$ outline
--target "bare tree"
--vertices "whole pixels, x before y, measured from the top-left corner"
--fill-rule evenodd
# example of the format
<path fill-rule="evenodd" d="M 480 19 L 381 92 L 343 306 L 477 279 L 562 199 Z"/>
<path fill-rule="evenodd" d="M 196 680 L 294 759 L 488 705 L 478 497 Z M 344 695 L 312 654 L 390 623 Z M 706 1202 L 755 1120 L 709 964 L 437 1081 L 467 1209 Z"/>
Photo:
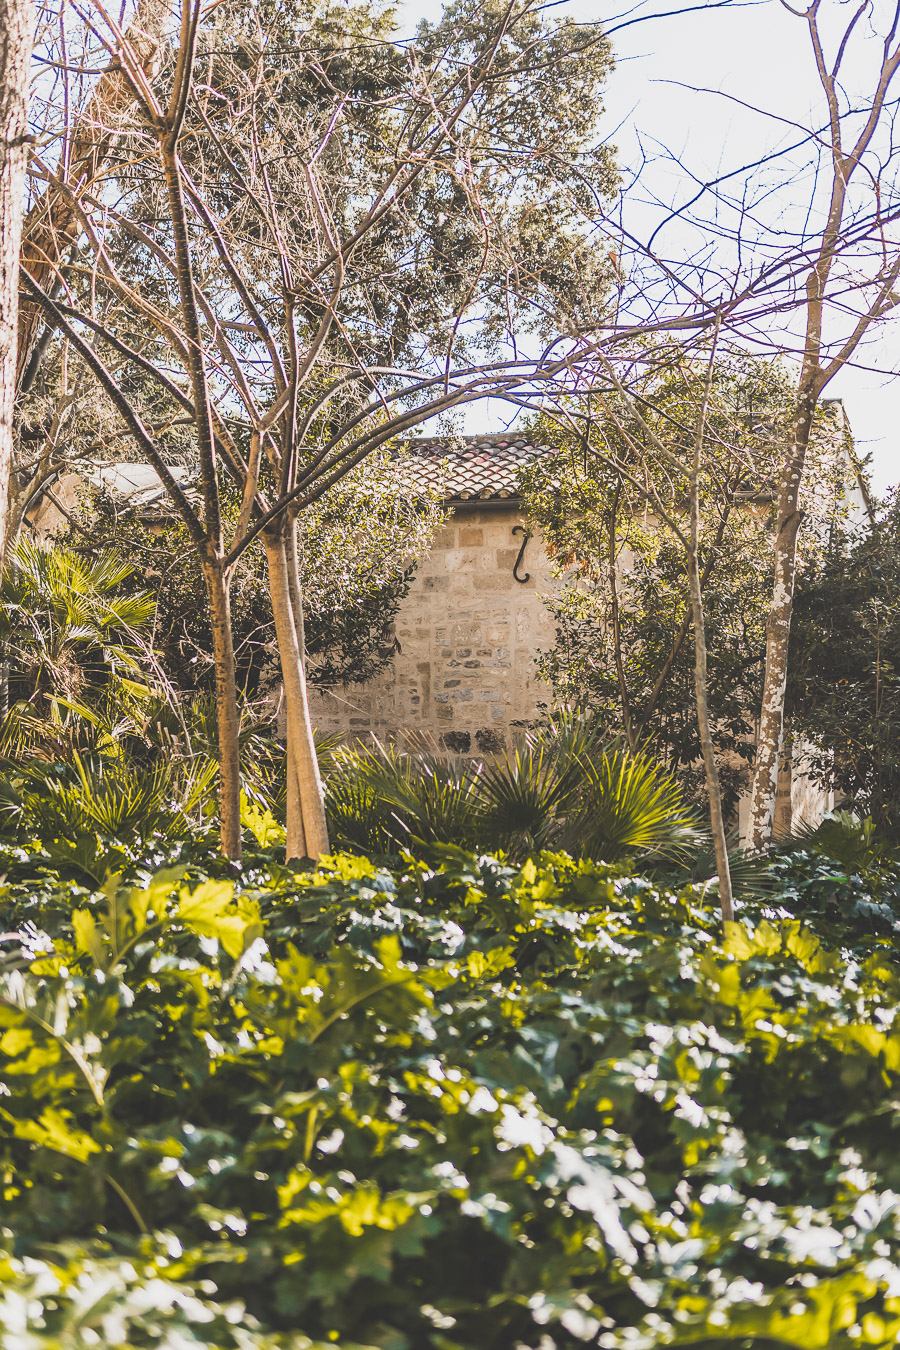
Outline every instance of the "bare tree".
<path fill-rule="evenodd" d="M 806 27 L 811 56 L 825 103 L 822 123 L 804 127 L 792 120 L 780 147 L 762 146 L 755 161 L 704 179 L 674 156 L 663 156 L 685 197 L 661 212 L 658 196 L 653 202 L 653 228 L 643 234 L 630 227 L 629 200 L 641 200 L 643 175 L 653 172 L 651 163 L 639 165 L 631 188 L 623 194 L 617 256 L 620 278 L 617 324 L 605 334 L 605 351 L 630 342 L 636 332 L 669 332 L 698 339 L 718 327 L 724 339 L 746 350 L 791 359 L 797 371 L 793 419 L 774 485 L 777 501 L 773 546 L 775 579 L 767 627 L 766 662 L 747 847 L 759 851 L 772 840 L 775 797 L 784 731 L 784 701 L 803 484 L 816 408 L 828 384 L 857 357 L 866 337 L 897 305 L 900 252 L 897 236 L 899 208 L 893 180 L 900 151 L 893 130 L 897 107 L 895 80 L 900 59 L 899 8 L 895 2 L 876 8 L 865 0 L 840 15 L 828 43 L 820 31 L 827 11 L 829 29 L 837 6 L 818 0 L 801 10 L 777 0 Z M 841 83 L 855 46 L 875 45 L 879 57 L 869 85 L 849 95 Z M 663 250 L 673 229 L 683 249 Z"/>
<path fill-rule="evenodd" d="M 238 717 L 230 639 L 229 582 L 234 564 L 257 539 L 265 546 L 284 685 L 288 735 L 288 854 L 317 856 L 329 846 L 305 686 L 303 591 L 296 546 L 297 517 L 364 459 L 428 419 L 485 396 L 534 398 L 584 355 L 583 312 L 595 304 L 602 278 L 567 205 L 577 193 L 609 191 L 609 157 L 597 153 L 587 168 L 580 150 L 592 134 L 609 50 L 598 30 L 547 24 L 529 0 L 498 7 L 466 1 L 435 30 L 423 30 L 415 45 L 398 44 L 361 10 L 334 16 L 327 7 L 279 49 L 275 68 L 254 14 L 237 36 L 204 27 L 200 4 L 185 0 L 178 46 L 157 78 L 149 76 L 129 38 L 97 2 L 109 44 L 142 110 L 142 122 L 117 173 L 119 201 L 85 192 L 77 200 L 80 256 L 56 274 L 68 293 L 59 299 L 27 268 L 25 291 L 88 366 L 164 483 L 194 542 L 206 577 L 215 640 L 223 850 L 234 858 L 240 852 Z M 199 472 L 199 499 L 175 481 L 157 425 L 170 426 L 177 412 Z M 226 536 L 222 500 L 225 474 L 241 497 L 236 523 Z M 512 325 L 519 318 L 537 335 L 535 354 L 519 354 Z"/>
<path fill-rule="evenodd" d="M 726 922 L 735 918 L 725 819 L 708 694 L 708 654 L 704 609 L 704 573 L 710 562 L 701 555 L 703 479 L 712 476 L 722 512 L 731 510 L 731 501 L 717 480 L 726 460 L 725 479 L 752 474 L 756 467 L 742 442 L 744 428 L 732 425 L 731 415 L 722 408 L 712 409 L 719 330 L 714 329 L 702 364 L 693 346 L 664 345 L 633 349 L 628 360 L 622 351 L 613 359 L 601 351 L 593 354 L 602 374 L 582 394 L 544 401 L 543 413 L 574 435 L 583 446 L 585 458 L 609 470 L 618 484 L 617 497 L 627 488 L 631 503 L 642 503 L 655 519 L 656 527 L 669 530 L 683 551 L 689 610 L 683 630 L 693 635 L 695 704 L 708 800 L 722 917 Z M 614 534 L 610 531 L 610 585 L 618 589 Z M 678 398 L 660 399 L 660 377 L 676 384 Z M 715 443 L 717 465 L 710 464 L 710 443 Z M 617 599 L 611 610 L 615 624 L 618 607 Z M 634 731 L 626 715 L 626 733 Z"/>
<path fill-rule="evenodd" d="M 90 25 L 72 25 L 77 13 L 65 0 L 55 9 L 45 5 L 34 58 L 41 73 L 31 115 L 35 145 L 29 160 L 21 255 L 28 272 L 52 294 L 57 294 L 67 265 L 74 257 L 81 231 L 79 204 L 84 196 L 103 194 L 105 177 L 114 171 L 117 153 L 141 106 L 119 64 L 96 39 Z M 79 410 L 96 402 L 96 383 L 68 365 L 58 346 L 52 349 L 53 330 L 40 307 L 25 293 L 19 299 L 15 388 L 17 405 L 13 457 L 7 492 L 8 538 L 15 539 L 29 506 L 61 471 L 73 468 L 79 458 L 103 457 L 105 436 L 97 419 L 89 430 L 79 423 Z M 168 10 L 165 0 L 139 0 L 127 32 L 144 72 L 151 78 L 160 69 Z M 99 79 L 93 74 L 99 61 Z M 44 361 L 51 355 L 49 372 Z"/>
<path fill-rule="evenodd" d="M 800 516 L 800 494 L 816 406 L 827 385 L 851 359 L 869 329 L 895 306 L 899 298 L 895 290 L 900 269 L 900 249 L 890 236 L 881 200 L 882 184 L 866 163 L 866 154 L 889 109 L 888 96 L 900 62 L 900 6 L 895 6 L 884 36 L 881 63 L 862 126 L 855 135 L 845 136 L 845 124 L 851 121 L 840 88 L 841 67 L 856 25 L 869 13 L 869 4 L 859 4 L 844 31 L 829 65 L 819 27 L 821 0 L 814 0 L 806 11 L 790 10 L 805 21 L 828 111 L 828 130 L 821 136 L 831 164 L 830 195 L 826 218 L 805 277 L 805 337 L 797 391 L 792 440 L 780 473 L 776 521 L 774 590 L 767 626 L 766 663 L 747 846 L 759 850 L 771 841 L 784 728 L 784 710 Z M 870 179 L 874 208 L 867 226 L 876 245 L 874 270 L 869 276 L 871 291 L 835 346 L 827 344 L 826 321 L 845 308 L 846 277 L 833 284 L 835 266 L 860 222 L 850 212 L 851 181 L 860 175 Z"/>
<path fill-rule="evenodd" d="M 23 203 L 28 140 L 27 131 L 27 104 L 33 13 L 29 0 L 4 0 L 0 6 L 0 135 L 2 142 L 0 156 L 0 566 L 5 552 L 7 532 L 5 507 L 13 449 L 13 422 L 16 385 L 15 376 L 18 303 L 18 274 L 23 215 Z"/>

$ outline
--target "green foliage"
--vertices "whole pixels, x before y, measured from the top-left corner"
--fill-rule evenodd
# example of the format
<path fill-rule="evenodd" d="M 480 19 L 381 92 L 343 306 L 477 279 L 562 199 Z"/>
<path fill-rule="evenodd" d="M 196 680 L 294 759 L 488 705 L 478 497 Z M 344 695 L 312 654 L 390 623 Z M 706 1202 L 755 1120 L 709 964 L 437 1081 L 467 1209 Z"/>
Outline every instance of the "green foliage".
<path fill-rule="evenodd" d="M 340 305 L 340 330 L 331 334 L 329 350 L 337 360 L 427 370 L 451 341 L 455 354 L 480 351 L 514 327 L 556 334 L 559 311 L 593 317 L 609 279 L 608 256 L 586 236 L 584 222 L 616 186 L 613 153 L 597 134 L 604 86 L 611 67 L 611 46 L 596 23 L 574 24 L 520 5 L 508 12 L 494 0 L 460 0 L 447 6 L 437 23 L 421 22 L 413 40 L 399 38 L 393 6 L 334 4 L 327 0 L 266 0 L 251 14 L 239 3 L 220 6 L 200 32 L 201 49 L 209 49 L 210 113 L 218 143 L 194 111 L 188 110 L 187 166 L 214 176 L 216 205 L 222 218 L 246 214 L 245 189 L 253 167 L 250 127 L 282 209 L 282 246 L 293 261 L 308 258 L 319 237 L 306 205 L 304 177 L 282 146 L 292 144 L 301 160 L 319 151 L 326 206 L 341 230 L 351 237 L 390 183 L 394 156 L 418 158 L 421 144 L 439 142 L 408 187 L 361 235 L 347 259 Z M 439 125 L 454 99 L 460 69 L 477 72 L 458 143 L 479 179 L 476 197 Z M 245 236 L 236 233 L 233 248 L 251 278 L 275 263 L 257 247 L 260 228 L 253 216 Z M 296 281 L 303 313 L 311 331 L 324 303 L 314 283 Z M 436 121 L 420 124 L 424 88 Z M 455 322 L 461 312 L 478 314 L 477 324 Z M 264 309 L 275 304 L 260 285 Z"/>
<path fill-rule="evenodd" d="M 367 681 L 390 662 L 394 654 L 393 622 L 410 586 L 415 558 L 426 552 L 443 517 L 437 495 L 425 494 L 412 501 L 396 459 L 376 454 L 304 511 L 299 534 L 299 556 L 304 588 L 306 646 L 311 684 L 329 686 Z M 98 536 L 140 559 L 135 582 L 149 589 L 154 605 L 153 647 L 167 678 L 180 691 L 209 691 L 215 682 L 212 637 L 200 560 L 184 526 L 175 520 L 151 532 L 139 515 L 98 494 L 84 520 Z M 258 545 L 244 554 L 232 573 L 231 593 L 236 675 L 239 688 L 252 697 L 278 679 L 278 656 L 264 553 Z M 225 497 L 226 526 L 233 529 L 241 501 L 232 492 Z"/>
<path fill-rule="evenodd" d="M 720 929 L 697 888 L 674 894 L 606 867 L 547 853 L 520 868 L 444 846 L 391 872 L 345 855 L 298 874 L 255 859 L 239 882 L 183 864 L 154 873 L 135 862 L 88 889 L 20 855 L 4 858 L 3 922 L 11 930 L 0 1004 L 0 1167 L 4 1187 L 1 1324 L 7 1343 L 35 1347 L 218 1345 L 231 1348 L 469 1350 L 473 1347 L 789 1347 L 823 1350 L 894 1346 L 900 1331 L 900 1237 L 896 1223 L 900 973 L 882 943 L 851 962 L 821 947 L 814 928 L 784 914 Z"/>
<path fill-rule="evenodd" d="M 556 626 L 554 646 L 542 654 L 542 671 L 560 701 L 592 709 L 610 725 L 621 726 L 633 747 L 646 742 L 688 784 L 703 777 L 694 687 L 694 652 L 684 546 L 661 512 L 686 525 L 686 479 L 661 460 L 645 424 L 675 458 L 687 463 L 707 368 L 687 367 L 679 354 L 659 345 L 637 353 L 631 402 L 609 396 L 579 411 L 588 418 L 589 432 L 577 439 L 557 425 L 539 425 L 539 435 L 558 452 L 532 466 L 522 480 L 526 507 L 545 540 L 560 583 L 556 593 L 545 597 Z M 771 595 L 771 527 L 769 498 L 793 407 L 790 382 L 776 364 L 733 353 L 719 359 L 711 388 L 700 488 L 702 525 L 699 550 L 708 646 L 708 697 L 726 804 L 733 808 L 748 780 L 753 751 L 752 713 L 761 696 L 767 606 Z M 811 455 L 805 501 L 807 525 L 833 523 L 844 487 L 829 415 L 821 414 Z"/>
<path fill-rule="evenodd" d="M 864 815 L 868 815 L 896 841 L 900 838 L 900 533 L 900 498 L 895 492 L 872 520 L 849 535 L 835 533 L 824 553 L 811 556 L 799 575 L 792 628 L 788 707 L 793 726 L 811 746 L 809 766 L 820 781 L 836 789 Z"/>
<path fill-rule="evenodd" d="M 116 552 L 100 551 L 94 559 L 87 559 L 66 548 L 40 546 L 23 539 L 12 545 L 0 593 L 0 651 L 8 667 L 8 699 L 30 705 L 33 713 L 46 715 L 52 697 L 77 698 L 107 685 L 117 674 L 135 672 L 146 649 L 140 636 L 153 618 L 154 604 L 146 590 L 127 589 L 135 568 Z"/>
<path fill-rule="evenodd" d="M 561 712 L 546 727 L 527 733 L 505 757 L 487 765 L 424 751 L 402 751 L 392 747 L 348 751 L 339 756 L 327 781 L 326 803 L 335 836 L 348 845 L 383 853 L 412 843 L 453 843 L 465 838 L 488 850 L 502 849 L 519 859 L 541 847 L 555 847 L 613 862 L 626 857 L 675 856 L 698 844 L 699 831 L 675 781 L 646 755 L 629 752 L 622 743 L 602 736 L 598 724 L 585 716 Z"/>
<path fill-rule="evenodd" d="M 210 797 L 218 766 L 207 758 L 184 768 L 162 762 L 144 770 L 126 761 L 99 756 L 86 761 L 75 751 L 69 772 L 62 765 L 46 766 L 40 762 L 19 771 L 14 784 L 7 784 L 7 825 L 12 819 L 31 836 L 69 837 L 94 834 L 120 840 L 159 833 L 173 837 L 189 829 L 201 805 Z"/>
<path fill-rule="evenodd" d="M 788 910 L 815 924 L 816 930 L 832 945 L 852 946 L 857 953 L 867 954 L 895 940 L 900 930 L 900 872 L 896 850 L 869 818 L 860 818 L 845 810 L 829 814 L 816 829 L 800 829 L 793 839 L 779 847 L 770 863 L 768 880 L 771 893 L 779 897 Z"/>

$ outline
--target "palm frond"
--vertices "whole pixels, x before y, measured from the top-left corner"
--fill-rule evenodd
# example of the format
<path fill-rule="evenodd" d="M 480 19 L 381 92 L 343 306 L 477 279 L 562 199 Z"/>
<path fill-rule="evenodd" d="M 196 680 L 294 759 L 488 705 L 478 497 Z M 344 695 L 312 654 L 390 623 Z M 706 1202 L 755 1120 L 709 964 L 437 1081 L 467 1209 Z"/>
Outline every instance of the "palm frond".
<path fill-rule="evenodd" d="M 679 858 L 700 845 L 704 836 L 676 781 L 647 755 L 630 753 L 618 737 L 609 737 L 593 718 L 565 711 L 545 726 L 518 739 L 511 752 L 487 766 L 422 750 L 404 751 L 380 746 L 344 751 L 327 781 L 327 807 L 336 839 L 374 851 L 417 843 L 463 843 L 523 857 L 541 848 L 565 848 L 575 854 L 608 860 Z"/>
<path fill-rule="evenodd" d="M 117 840 L 159 834 L 171 837 L 183 831 L 201 804 L 210 796 L 218 766 L 208 760 L 183 773 L 178 766 L 161 763 L 148 770 L 101 758 L 89 759 L 74 755 L 73 772 L 61 777 L 49 766 L 33 766 L 22 789 L 22 815 L 27 825 L 43 836 L 68 838 L 92 832 Z"/>
<path fill-rule="evenodd" d="M 645 754 L 631 752 L 619 744 L 607 750 L 598 758 L 584 761 L 585 772 L 583 789 L 566 822 L 563 838 L 571 849 L 596 859 L 616 861 L 626 857 L 677 857 L 698 846 L 703 837 L 697 816 L 686 807 L 680 787 L 670 775 Z"/>
<path fill-rule="evenodd" d="M 451 843 L 476 838 L 479 820 L 478 783 L 480 772 L 467 762 L 450 760 L 427 750 L 409 752 L 378 745 L 371 749 L 349 750 L 337 758 L 337 766 L 328 780 L 326 805 L 339 833 L 344 829 L 354 830 L 351 816 L 354 806 L 364 813 L 356 832 L 406 848 L 411 843 Z"/>

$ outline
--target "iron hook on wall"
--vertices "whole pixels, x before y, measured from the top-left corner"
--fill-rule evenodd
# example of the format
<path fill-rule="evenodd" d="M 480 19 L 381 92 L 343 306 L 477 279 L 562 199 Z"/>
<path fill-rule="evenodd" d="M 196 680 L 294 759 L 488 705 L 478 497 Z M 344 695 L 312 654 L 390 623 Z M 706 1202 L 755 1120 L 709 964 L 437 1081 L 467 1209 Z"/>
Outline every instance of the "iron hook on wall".
<path fill-rule="evenodd" d="M 521 584 L 526 584 L 530 579 L 530 573 L 526 573 L 522 576 L 519 575 L 518 570 L 522 562 L 525 550 L 528 542 L 531 536 L 529 531 L 523 525 L 516 525 L 512 530 L 513 536 L 520 532 L 523 536 L 522 543 L 517 557 L 513 567 L 513 573 L 515 580 Z"/>

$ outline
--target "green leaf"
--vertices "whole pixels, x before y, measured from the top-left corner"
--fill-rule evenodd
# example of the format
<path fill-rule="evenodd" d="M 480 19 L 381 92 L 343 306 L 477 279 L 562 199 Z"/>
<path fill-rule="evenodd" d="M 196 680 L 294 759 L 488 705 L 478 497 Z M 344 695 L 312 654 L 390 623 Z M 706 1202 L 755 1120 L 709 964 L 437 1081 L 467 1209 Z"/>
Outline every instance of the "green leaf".
<path fill-rule="evenodd" d="M 285 843 L 286 835 L 284 827 L 279 824 L 269 810 L 248 799 L 247 794 L 242 792 L 240 806 L 241 825 L 252 833 L 261 847 L 266 848 L 276 847 Z"/>
<path fill-rule="evenodd" d="M 102 970 L 106 970 L 109 959 L 109 952 L 94 918 L 88 910 L 77 910 L 72 917 L 72 922 L 75 934 L 77 950 L 91 957 L 95 965 Z"/>
<path fill-rule="evenodd" d="M 16 1136 L 65 1155 L 83 1163 L 92 1155 L 101 1151 L 99 1144 L 84 1131 L 71 1125 L 72 1114 L 48 1106 L 35 1121 L 13 1121 L 13 1131 Z"/>
<path fill-rule="evenodd" d="M 235 899 L 234 883 L 208 881 L 200 884 L 191 894 L 180 897 L 173 913 L 175 919 L 196 935 L 216 938 L 230 956 L 237 960 L 262 931 L 259 904 L 242 896 Z"/>

